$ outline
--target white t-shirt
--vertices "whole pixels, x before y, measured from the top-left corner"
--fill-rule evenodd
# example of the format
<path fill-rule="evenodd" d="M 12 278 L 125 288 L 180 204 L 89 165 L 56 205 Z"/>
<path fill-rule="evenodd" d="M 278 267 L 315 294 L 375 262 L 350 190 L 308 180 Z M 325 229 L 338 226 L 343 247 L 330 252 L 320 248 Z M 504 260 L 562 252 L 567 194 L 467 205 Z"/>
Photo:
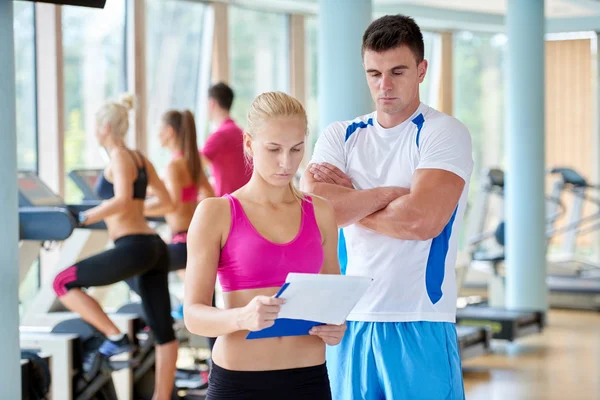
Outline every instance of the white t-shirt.
<path fill-rule="evenodd" d="M 380 126 L 375 112 L 362 116 L 350 121 L 332 123 L 320 136 L 316 144 L 311 163 L 327 162 L 341 169 L 350 177 L 356 189 L 368 189 L 383 186 L 397 186 L 410 188 L 413 175 L 416 169 L 440 169 L 449 171 L 461 177 L 466 183 L 458 205 L 451 219 L 438 237 L 425 241 L 401 240 L 373 232 L 354 225 L 343 228 L 340 232 L 339 258 L 342 269 L 348 275 L 371 276 L 374 280 L 369 290 L 352 311 L 347 320 L 400 322 L 413 321 L 432 321 L 455 322 L 456 300 L 455 264 L 457 252 L 457 239 L 461 228 L 473 166 L 471 137 L 467 128 L 456 119 L 421 103 L 416 112 L 400 125 L 387 129 Z"/>

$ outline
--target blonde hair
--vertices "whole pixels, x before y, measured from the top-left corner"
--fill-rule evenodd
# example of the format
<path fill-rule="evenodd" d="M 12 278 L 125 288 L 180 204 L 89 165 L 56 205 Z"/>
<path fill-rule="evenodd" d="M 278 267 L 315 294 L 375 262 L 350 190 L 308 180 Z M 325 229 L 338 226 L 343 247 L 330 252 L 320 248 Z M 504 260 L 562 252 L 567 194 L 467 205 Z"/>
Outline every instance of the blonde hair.
<path fill-rule="evenodd" d="M 283 92 L 266 92 L 257 96 L 252 103 L 247 114 L 246 133 L 252 138 L 260 129 L 260 128 L 268 119 L 282 117 L 297 117 L 301 118 L 305 127 L 305 134 L 308 134 L 308 122 L 306 112 L 301 103 L 293 97 Z M 304 194 L 296 188 L 292 180 L 289 185 L 294 196 L 300 200 L 305 200 Z M 244 151 L 247 158 L 251 158 L 245 147 Z"/>
<path fill-rule="evenodd" d="M 96 120 L 97 126 L 109 126 L 111 135 L 117 139 L 123 139 L 125 136 L 129 128 L 129 111 L 135 108 L 135 95 L 128 93 L 124 93 L 118 101 L 110 101 L 101 106 L 96 113 Z"/>

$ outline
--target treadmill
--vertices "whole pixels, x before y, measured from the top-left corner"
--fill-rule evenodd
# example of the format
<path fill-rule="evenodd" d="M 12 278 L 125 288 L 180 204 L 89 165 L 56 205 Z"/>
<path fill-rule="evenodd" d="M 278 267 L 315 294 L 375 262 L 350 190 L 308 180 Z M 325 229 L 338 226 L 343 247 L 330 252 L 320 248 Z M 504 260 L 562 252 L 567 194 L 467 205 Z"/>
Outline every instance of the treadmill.
<path fill-rule="evenodd" d="M 482 305 L 473 305 L 457 310 L 457 322 L 458 326 L 487 327 L 491 332 L 491 337 L 494 339 L 506 340 L 511 342 L 522 337 L 542 332 L 545 324 L 544 312 L 535 311 L 520 311 L 489 307 Z"/>
<path fill-rule="evenodd" d="M 128 303 L 118 309 L 116 313 L 133 314 L 140 316 L 140 320 L 136 324 L 136 340 L 139 345 L 139 350 L 131 362 L 135 365 L 133 380 L 133 393 L 141 398 L 151 398 L 154 385 L 155 344 L 153 334 L 147 330 L 144 314 L 140 303 Z M 82 192 L 84 202 L 98 202 L 102 200 L 96 193 L 95 188 L 103 169 L 77 169 L 69 172 L 68 176 Z M 202 379 L 198 371 L 194 369 L 184 369 L 178 368 L 176 372 L 175 391 L 190 393 L 196 390 L 205 390 L 208 383 Z M 160 223 L 165 221 L 163 217 L 147 217 L 147 220 Z M 188 394 L 186 398 L 194 398 Z M 190 340 L 187 336 L 184 340 Z"/>
<path fill-rule="evenodd" d="M 64 203 L 61 198 L 52 192 L 39 178 L 35 173 L 27 171 L 20 171 L 17 175 L 18 180 L 19 198 L 19 212 L 20 240 L 35 241 L 62 241 L 69 237 L 73 231 L 76 225 L 76 221 L 73 215 Z"/>
<path fill-rule="evenodd" d="M 546 280 L 549 291 L 549 306 L 555 308 L 600 311 L 600 275 L 581 274 L 566 266 L 567 262 L 562 263 L 550 261 Z M 550 206 L 555 208 L 554 213 L 548 220 L 548 234 L 552 235 L 562 232 L 566 232 L 570 235 L 566 240 L 570 246 L 574 245 L 574 236 L 582 221 L 589 219 L 593 220 L 596 216 L 581 218 L 582 200 L 584 194 L 578 193 L 583 189 L 596 186 L 588 185 L 583 177 L 573 170 L 568 168 L 553 168 L 550 173 L 559 175 L 560 179 L 555 183 L 550 200 Z M 461 288 L 461 296 L 475 296 L 485 298 L 488 294 L 488 280 L 489 272 L 499 276 L 498 264 L 504 260 L 504 252 L 502 248 L 497 254 L 473 252 L 473 261 L 483 261 L 493 264 L 493 271 L 479 274 L 475 271 L 475 275 L 481 276 L 464 279 Z M 555 217 L 559 215 L 561 193 L 565 187 L 570 187 L 575 194 L 574 211 L 571 212 L 570 221 L 566 227 L 557 230 L 552 227 Z M 503 171 L 498 169 L 490 169 L 487 173 L 482 190 L 486 193 L 503 195 L 504 181 Z M 474 238 L 474 233 L 483 231 L 486 214 L 487 202 L 487 196 L 483 196 L 480 200 L 484 205 L 478 205 L 480 214 L 475 217 L 477 225 L 469 237 Z M 501 244 L 500 238 L 501 232 L 495 232 L 496 241 Z M 498 231 L 504 226 L 498 225 Z M 486 237 L 485 233 L 479 237 Z"/>
<path fill-rule="evenodd" d="M 480 302 L 457 309 L 456 317 L 457 327 L 461 326 L 478 327 L 485 327 L 490 330 L 491 338 L 496 339 L 511 341 L 511 342 L 522 337 L 542 332 L 545 325 L 545 313 L 538 310 L 511 310 L 500 307 L 491 307 L 485 302 Z"/>
<path fill-rule="evenodd" d="M 64 241 L 72 234 L 76 224 L 74 216 L 66 207 L 56 206 L 62 204 L 62 200 L 44 185 L 40 183 L 35 174 L 28 172 L 18 172 L 19 201 L 19 285 L 25 279 L 31 267 L 39 257 L 39 252 L 46 241 Z"/>
<path fill-rule="evenodd" d="M 95 189 L 98 179 L 103 172 L 103 169 L 80 169 L 78 170 L 73 170 L 69 172 L 68 176 L 76 185 L 82 193 L 84 201 L 89 201 L 94 200 L 99 201 L 103 200 L 96 194 Z"/>
<path fill-rule="evenodd" d="M 67 205 L 61 197 L 57 195 L 32 171 L 19 171 L 17 175 L 19 194 L 19 206 L 21 229 L 21 235 L 24 228 L 29 230 L 25 233 L 34 237 L 43 237 L 47 240 L 65 240 L 77 226 L 76 218 L 78 212 L 87 210 L 97 205 L 97 201 L 93 201 Z M 106 225 L 102 222 L 86 226 L 87 229 L 106 229 Z M 27 225 L 23 226 L 24 221 Z"/>
<path fill-rule="evenodd" d="M 549 290 L 548 295 L 549 307 L 556 309 L 563 309 L 593 311 L 600 312 L 600 280 L 571 276 L 549 275 L 546 280 Z M 485 299 L 488 295 L 488 285 L 484 277 L 480 280 L 469 280 L 464 282 L 460 295 L 463 297 L 473 297 Z"/>
<path fill-rule="evenodd" d="M 512 341 L 525 336 L 542 332 L 545 325 L 545 313 L 537 310 L 508 310 L 499 305 L 490 306 L 485 302 L 481 302 L 457 309 L 457 324 L 465 326 L 484 326 L 490 329 L 492 338 L 503 340 Z M 498 274 L 498 264 L 504 261 L 504 254 L 490 253 L 474 253 L 473 259 L 477 261 L 486 261 L 493 264 L 493 279 L 496 284 L 504 279 Z M 485 293 L 480 297 L 485 297 L 489 286 L 484 282 Z M 495 302 L 502 304 L 504 299 L 490 299 Z M 464 283 L 462 288 L 469 287 L 468 283 Z M 465 294 L 463 289 L 461 295 Z"/>
<path fill-rule="evenodd" d="M 469 305 L 457 309 L 456 320 L 459 326 L 486 327 L 491 330 L 491 338 L 503 340 L 513 341 L 524 336 L 541 332 L 545 324 L 545 313 L 538 310 L 509 310 L 504 308 L 501 300 L 493 299 L 495 303 L 491 306 L 484 302 Z M 471 228 L 469 237 L 473 261 L 481 261 L 492 265 L 492 279 L 496 285 L 503 285 L 499 270 L 499 265 L 504 262 L 504 252 L 477 250 L 477 245 L 492 236 L 500 246 L 504 247 L 504 222 L 500 223 L 494 232 L 481 234 L 475 237 L 475 232 L 483 232 L 488 208 L 488 194 L 496 194 L 502 197 L 504 188 L 504 172 L 498 169 L 490 169 L 485 172 L 482 189 L 486 195 L 480 197 L 479 202 L 474 207 L 475 220 L 471 221 Z M 468 283 L 464 279 L 459 286 L 460 290 L 468 286 Z M 464 289 L 459 295 L 464 295 Z"/>
<path fill-rule="evenodd" d="M 555 236 L 563 233 L 563 237 L 558 254 L 549 254 L 550 273 L 554 275 L 574 275 L 580 277 L 600 278 L 600 263 L 596 261 L 577 256 L 577 241 L 579 236 L 600 231 L 600 199 L 593 195 L 600 192 L 600 186 L 588 183 L 586 179 L 576 171 L 570 168 L 562 167 L 555 167 L 548 172 L 557 177 L 553 184 L 552 195 L 559 200 L 565 192 L 571 194 L 570 208 L 567 222 L 561 227 L 551 230 L 550 236 Z M 584 208 L 589 205 L 594 205 L 594 211 L 584 214 Z"/>
<path fill-rule="evenodd" d="M 489 329 L 484 327 L 460 325 L 456 325 L 456 329 L 458 338 L 460 356 L 462 361 L 475 357 L 486 354 L 490 352 L 490 345 L 491 333 Z"/>
<path fill-rule="evenodd" d="M 96 350 L 89 347 L 91 336 L 100 334 L 80 318 L 74 318 L 46 330 L 38 327 L 20 326 L 20 345 L 22 350 L 39 354 L 48 354 L 52 375 L 52 398 L 89 399 L 96 395 L 108 400 L 117 398 L 111 376 L 111 371 L 99 363 L 86 370 L 83 365 L 83 360 L 87 353 Z M 32 172 L 21 171 L 17 173 L 19 194 L 19 223 L 20 227 L 19 238 L 20 244 L 26 242 L 37 243 L 36 257 L 42 242 L 49 241 L 63 241 L 70 237 L 76 226 L 74 211 L 68 206 Z M 29 247 L 20 249 L 20 256 L 25 251 L 32 251 Z M 32 369 L 31 361 L 22 367 Z M 30 371 L 23 377 L 32 379 Z M 92 332 L 86 337 L 85 331 Z"/>

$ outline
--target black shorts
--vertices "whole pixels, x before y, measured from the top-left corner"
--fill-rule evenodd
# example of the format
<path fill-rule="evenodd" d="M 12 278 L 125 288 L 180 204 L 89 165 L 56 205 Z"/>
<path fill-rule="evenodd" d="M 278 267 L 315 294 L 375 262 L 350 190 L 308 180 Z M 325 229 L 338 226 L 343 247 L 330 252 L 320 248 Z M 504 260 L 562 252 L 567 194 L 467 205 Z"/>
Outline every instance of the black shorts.
<path fill-rule="evenodd" d="M 59 297 L 65 294 L 71 289 L 105 286 L 129 279 L 137 289 L 142 301 L 142 307 L 147 319 L 147 323 L 154 333 L 158 344 L 164 344 L 175 340 L 171 310 L 168 283 L 168 274 L 169 258 L 167 246 L 158 235 L 128 235 L 115 240 L 113 248 L 78 262 L 74 265 L 62 271 L 55 277 L 53 286 L 56 293 Z"/>
<path fill-rule="evenodd" d="M 332 400 L 327 369 L 325 364 L 309 367 L 291 369 L 267 371 L 231 371 L 218 366 L 213 361 L 209 379 L 209 385 L 206 400 L 227 400 L 231 399 L 248 400 Z"/>

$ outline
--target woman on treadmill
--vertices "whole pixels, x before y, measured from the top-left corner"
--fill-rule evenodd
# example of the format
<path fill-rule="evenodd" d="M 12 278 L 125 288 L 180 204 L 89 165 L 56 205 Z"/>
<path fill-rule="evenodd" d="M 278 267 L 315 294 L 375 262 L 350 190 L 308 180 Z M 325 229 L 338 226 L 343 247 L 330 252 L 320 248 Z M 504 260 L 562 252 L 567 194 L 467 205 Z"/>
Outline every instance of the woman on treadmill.
<path fill-rule="evenodd" d="M 249 182 L 238 190 L 221 198 L 206 199 L 199 204 L 188 233 L 188 261 L 185 280 L 184 321 L 190 332 L 203 336 L 218 337 L 213 350 L 207 400 L 238 399 L 297 399 L 330 400 L 331 394 L 325 360 L 325 345 L 338 345 L 345 331 L 345 325 L 325 325 L 312 328 L 310 335 L 247 340 L 247 333 L 273 326 L 283 300 L 273 297 L 284 282 L 289 272 L 340 274 L 337 258 L 337 226 L 332 207 L 325 200 L 299 192 L 293 185 L 293 178 L 303 157 L 307 130 L 307 118 L 303 107 L 296 99 L 283 93 L 272 92 L 259 95 L 250 106 L 244 138 L 244 150 L 253 163 L 253 173 Z M 212 296 L 217 275 L 223 291 L 224 309 L 212 306 Z"/>
<path fill-rule="evenodd" d="M 171 160 L 166 167 L 163 179 L 174 207 L 170 212 L 164 215 L 167 223 L 172 233 L 171 243 L 168 245 L 170 258 L 169 271 L 179 271 L 185 269 L 187 258 L 187 232 L 196 208 L 200 199 L 216 196 L 210 184 L 202 166 L 198 149 L 195 121 L 192 113 L 188 109 L 182 112 L 175 110 L 171 110 L 162 115 L 159 137 L 161 146 L 168 149 L 171 154 Z M 159 198 L 149 200 L 146 204 L 145 215 L 150 216 L 160 216 L 163 209 Z"/>
<path fill-rule="evenodd" d="M 163 180 L 175 207 L 164 216 L 172 234 L 171 241 L 168 245 L 169 253 L 169 271 L 178 271 L 183 280 L 187 259 L 187 232 L 199 200 L 215 196 L 214 191 L 208 180 L 203 168 L 198 150 L 195 120 L 193 114 L 188 110 L 181 111 L 171 110 L 162 115 L 159 133 L 160 146 L 168 149 L 171 154 L 171 159 L 166 168 Z M 146 203 L 145 215 L 150 216 L 161 216 L 160 199 L 151 200 Z M 183 319 L 183 304 L 171 313 L 175 319 Z M 214 338 L 209 338 L 209 345 L 212 350 L 214 343 Z"/>
<path fill-rule="evenodd" d="M 114 248 L 80 261 L 60 272 L 54 279 L 53 287 L 61 302 L 70 310 L 80 314 L 82 318 L 103 333 L 106 338 L 99 349 L 99 353 L 108 358 L 121 353 L 132 351 L 133 347 L 127 336 L 120 332 L 95 299 L 84 292 L 82 288 L 110 285 L 133 277 L 139 290 L 146 319 L 156 338 L 156 366 L 154 400 L 171 399 L 174 383 L 178 346 L 173 330 L 168 285 L 168 270 L 169 258 L 166 243 L 148 226 L 144 214 L 146 191 L 150 187 L 156 198 L 153 208 L 168 212 L 173 208 L 171 199 L 163 183 L 159 178 L 152 164 L 140 153 L 127 148 L 124 139 L 129 127 L 129 112 L 133 107 L 134 97 L 126 96 L 119 102 L 110 102 L 101 107 L 96 114 L 96 136 L 99 143 L 109 154 L 110 160 L 98 182 L 97 192 L 104 200 L 101 204 L 78 215 L 80 227 L 105 221 L 109 236 L 114 243 Z"/>

